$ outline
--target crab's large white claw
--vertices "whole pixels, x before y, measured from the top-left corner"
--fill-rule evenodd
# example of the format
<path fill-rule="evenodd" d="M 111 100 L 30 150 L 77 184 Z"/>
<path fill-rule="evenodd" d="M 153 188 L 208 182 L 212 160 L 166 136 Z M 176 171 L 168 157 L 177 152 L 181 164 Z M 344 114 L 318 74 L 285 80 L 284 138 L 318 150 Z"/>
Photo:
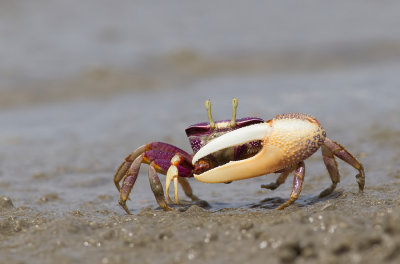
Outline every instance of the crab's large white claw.
<path fill-rule="evenodd" d="M 206 145 L 200 149 L 192 159 L 193 164 L 200 159 L 210 154 L 226 148 L 247 143 L 247 142 L 259 140 L 262 142 L 262 149 L 255 155 L 247 159 L 236 161 L 232 161 L 198 175 L 193 175 L 196 179 L 202 182 L 213 183 L 221 183 L 245 179 L 259 176 L 278 171 L 306 159 L 316 151 L 323 142 L 325 135 L 323 130 L 318 123 L 303 119 L 288 118 L 269 122 L 256 124 L 241 128 L 225 134 L 211 141 Z"/>
<path fill-rule="evenodd" d="M 254 141 L 261 140 L 264 147 L 258 154 L 248 159 L 239 161 L 233 161 L 221 166 L 205 172 L 199 175 L 193 175 L 196 179 L 202 182 L 215 183 L 220 183 L 234 181 L 265 174 L 268 163 L 265 161 L 271 160 L 271 156 L 276 156 L 278 151 L 280 155 L 281 150 L 277 149 L 265 148 L 265 143 L 273 130 L 271 126 L 267 123 L 260 123 L 238 129 L 223 135 L 213 140 L 199 150 L 193 158 L 192 160 L 193 164 L 203 157 L 222 149 L 239 145 Z"/>
<path fill-rule="evenodd" d="M 210 154 L 222 149 L 246 143 L 251 141 L 260 140 L 264 139 L 271 133 L 272 129 L 268 124 L 263 123 L 259 123 L 238 129 L 233 131 L 214 139 L 204 146 L 193 156 L 192 161 L 193 165 L 200 159 Z"/>

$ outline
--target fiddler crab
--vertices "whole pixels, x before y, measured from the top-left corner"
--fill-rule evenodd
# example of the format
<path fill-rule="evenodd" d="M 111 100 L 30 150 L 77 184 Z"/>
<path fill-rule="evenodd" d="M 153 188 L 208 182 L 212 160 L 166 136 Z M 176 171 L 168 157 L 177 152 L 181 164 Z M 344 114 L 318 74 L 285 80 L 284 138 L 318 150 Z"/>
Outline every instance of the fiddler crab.
<path fill-rule="evenodd" d="M 192 125 L 187 128 L 186 132 L 194 154 L 190 154 L 179 148 L 163 142 L 152 142 L 141 146 L 127 156 L 114 175 L 114 182 L 120 194 L 119 204 L 130 215 L 126 202 L 136 180 L 142 163 L 149 164 L 148 174 L 150 185 L 159 206 L 165 210 L 171 210 L 165 199 L 162 185 L 156 172 L 166 175 L 165 191 L 168 202 L 172 204 L 169 194 L 169 188 L 172 181 L 174 185 L 174 202 L 179 205 L 178 190 L 178 184 L 181 185 L 186 195 L 194 201 L 198 200 L 186 178 L 193 177 L 202 182 L 209 183 L 228 183 L 272 173 L 280 173 L 276 181 L 260 187 L 273 190 L 283 184 L 290 173 L 294 172 L 293 186 L 289 199 L 277 208 L 283 209 L 296 201 L 300 194 L 305 175 L 305 160 L 321 148 L 324 163 L 328 171 L 332 184 L 320 193 L 319 197 L 324 197 L 333 192 L 340 180 L 340 176 L 335 156 L 351 165 L 359 172 L 356 177 L 360 193 L 364 190 L 365 174 L 361 163 L 341 145 L 326 137 L 326 132 L 315 118 L 307 114 L 297 113 L 281 114 L 267 121 L 259 118 L 251 117 L 236 119 L 238 100 L 233 98 L 233 112 L 231 120 L 213 121 L 211 113 L 211 105 L 209 99 L 205 103 L 209 121 Z"/>

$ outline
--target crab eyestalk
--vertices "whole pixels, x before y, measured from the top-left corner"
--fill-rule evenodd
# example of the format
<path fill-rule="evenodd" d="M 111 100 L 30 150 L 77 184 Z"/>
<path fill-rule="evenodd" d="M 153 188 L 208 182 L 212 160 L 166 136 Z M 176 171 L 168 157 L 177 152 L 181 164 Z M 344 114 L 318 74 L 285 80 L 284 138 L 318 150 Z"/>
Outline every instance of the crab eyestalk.
<path fill-rule="evenodd" d="M 236 116 L 238 104 L 238 102 L 237 98 L 234 98 L 232 101 L 232 118 L 230 123 L 230 127 L 232 128 L 236 127 Z"/>
<path fill-rule="evenodd" d="M 229 124 L 229 125 L 231 128 L 235 128 L 237 124 L 236 121 L 236 117 L 238 104 L 238 100 L 237 98 L 233 98 L 232 103 L 232 118 Z M 210 100 L 206 100 L 205 102 L 205 106 L 206 108 L 210 126 L 211 129 L 215 129 L 216 125 L 214 121 L 213 120 L 211 110 L 211 104 Z"/>
<path fill-rule="evenodd" d="M 215 122 L 213 120 L 211 112 L 211 105 L 210 100 L 206 100 L 205 102 L 205 106 L 207 111 L 208 118 L 209 120 L 210 128 L 213 129 L 215 128 Z"/>

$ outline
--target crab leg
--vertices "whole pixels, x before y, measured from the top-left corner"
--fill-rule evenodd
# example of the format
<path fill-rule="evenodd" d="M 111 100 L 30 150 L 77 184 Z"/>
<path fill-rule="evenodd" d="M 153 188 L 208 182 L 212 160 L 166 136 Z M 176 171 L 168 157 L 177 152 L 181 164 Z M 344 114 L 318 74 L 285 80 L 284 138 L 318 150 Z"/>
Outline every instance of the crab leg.
<path fill-rule="evenodd" d="M 121 164 L 117 170 L 114 176 L 114 183 L 119 192 L 120 191 L 120 187 L 119 183 L 126 174 L 128 170 L 131 166 L 133 161 L 137 158 L 148 149 L 148 145 L 144 145 L 142 146 L 141 146 L 131 153 L 129 154 Z"/>
<path fill-rule="evenodd" d="M 165 200 L 163 189 L 163 185 L 162 187 L 159 177 L 157 175 L 155 167 L 156 166 L 154 162 L 151 162 L 150 166 L 149 167 L 148 174 L 150 185 L 157 202 L 162 209 L 167 210 L 172 210 L 167 204 Z"/>
<path fill-rule="evenodd" d="M 305 165 L 303 161 L 301 161 L 297 166 L 294 173 L 293 185 L 292 190 L 290 197 L 290 199 L 281 205 L 276 209 L 281 210 L 294 203 L 298 198 L 301 192 L 305 174 Z"/>
<path fill-rule="evenodd" d="M 356 179 L 359 187 L 359 191 L 362 193 L 365 185 L 365 174 L 364 169 L 361 163 L 350 153 L 342 146 L 334 141 L 327 138 L 325 138 L 324 145 L 327 148 L 337 157 L 341 159 L 359 171 L 359 174 L 356 175 Z"/>
<path fill-rule="evenodd" d="M 337 163 L 335 159 L 334 154 L 326 145 L 322 145 L 321 148 L 324 163 L 327 169 L 330 176 L 332 182 L 331 186 L 327 188 L 320 193 L 319 198 L 324 197 L 332 193 L 335 189 L 340 180 L 340 176 Z"/>
<path fill-rule="evenodd" d="M 178 181 L 182 187 L 186 196 L 188 196 L 192 201 L 196 201 L 200 199 L 195 195 L 194 195 L 191 187 L 189 183 L 186 179 L 187 178 L 179 177 L 178 176 Z"/>
<path fill-rule="evenodd" d="M 119 203 L 124 210 L 130 215 L 130 212 L 126 205 L 126 200 L 127 200 L 135 182 L 137 178 L 141 163 L 142 163 L 144 158 L 145 158 L 146 152 L 141 155 L 135 159 L 124 178 L 120 193 Z M 167 204 L 164 197 L 163 188 L 155 170 L 159 169 L 159 165 L 153 161 L 152 161 L 149 166 L 148 174 L 150 185 L 157 202 L 162 209 L 167 210 L 172 210 Z"/>
<path fill-rule="evenodd" d="M 293 170 L 294 169 L 286 169 L 288 170 L 284 170 L 279 176 L 275 182 L 272 182 L 268 184 L 265 184 L 261 185 L 261 188 L 270 189 L 270 190 L 274 190 L 280 186 L 281 184 L 285 183 L 286 180 L 288 176 Z"/>
<path fill-rule="evenodd" d="M 123 179 L 122 187 L 120 189 L 120 196 L 119 203 L 122 208 L 128 213 L 126 214 L 130 214 L 130 212 L 126 205 L 126 201 L 128 198 L 134 184 L 137 178 L 141 163 L 142 163 L 144 154 L 142 154 L 136 158 L 130 166 L 126 174 Z"/>

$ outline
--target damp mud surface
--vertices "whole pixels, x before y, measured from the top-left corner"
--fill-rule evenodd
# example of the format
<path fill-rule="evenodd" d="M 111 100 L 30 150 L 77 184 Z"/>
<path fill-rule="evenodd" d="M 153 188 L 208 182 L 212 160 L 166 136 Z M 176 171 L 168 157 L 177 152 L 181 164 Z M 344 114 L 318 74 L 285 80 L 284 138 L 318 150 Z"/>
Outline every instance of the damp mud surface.
<path fill-rule="evenodd" d="M 0 113 L 1 124 L 0 187 L 0 247 L 1 263 L 202 263 L 264 263 L 267 258 L 269 263 L 396 263 L 400 260 L 400 213 L 399 200 L 400 178 L 400 135 L 398 103 L 400 92 L 389 88 L 382 92 L 376 93 L 376 83 L 383 83 L 388 87 L 399 87 L 400 82 L 386 71 L 386 77 L 374 82 L 370 78 L 372 69 L 349 75 L 345 73 L 274 77 L 254 76 L 250 78 L 233 76 L 209 80 L 199 88 L 181 91 L 178 96 L 172 96 L 169 91 L 143 93 L 135 92 L 109 98 L 52 104 L 5 110 Z M 326 130 L 329 137 L 341 143 L 365 165 L 366 185 L 363 195 L 359 193 L 355 177 L 358 172 L 344 162 L 338 161 L 342 180 L 333 194 L 319 199 L 318 194 L 331 184 L 319 151 L 305 161 L 306 173 L 302 194 L 294 204 L 283 210 L 276 210 L 278 206 L 289 198 L 292 182 L 291 177 L 274 192 L 259 187 L 276 180 L 277 175 L 273 174 L 227 184 L 206 184 L 190 179 L 194 192 L 202 201 L 194 204 L 179 190 L 183 205 L 174 207 L 174 211 L 164 212 L 158 208 L 147 179 L 147 165 L 143 165 L 127 204 L 133 215 L 127 215 L 118 204 L 119 195 L 113 183 L 113 174 L 126 155 L 144 143 L 157 140 L 171 143 L 189 151 L 189 145 L 183 130 L 189 124 L 206 120 L 203 94 L 210 94 L 221 83 L 254 87 L 251 94 L 237 88 L 236 95 L 239 99 L 239 116 L 249 115 L 270 117 L 277 113 L 297 110 L 315 115 Z M 213 97 L 215 118 L 230 116 L 230 99 L 227 90 Z M 344 88 L 333 91 L 319 89 L 325 82 L 333 86 L 347 84 Z M 268 86 L 295 88 L 263 90 L 259 88 Z M 275 99 L 264 104 L 271 96 Z M 303 92 L 298 91 L 299 86 L 304 87 Z"/>
<path fill-rule="evenodd" d="M 270 209 L 228 208 L 215 211 L 194 205 L 183 207 L 178 210 L 166 212 L 145 207 L 132 216 L 114 212 L 101 207 L 101 199 L 86 204 L 59 217 L 48 215 L 26 207 L 7 208 L 7 216 L 3 215 L 0 224 L 0 234 L 3 241 L 1 252 L 3 263 L 52 263 L 56 260 L 60 263 L 123 263 L 127 262 L 142 263 L 204 263 L 204 261 L 216 263 L 264 263 L 266 258 L 270 263 L 397 263 L 399 256 L 400 239 L 398 200 L 393 198 L 398 196 L 397 186 L 383 186 L 379 188 L 367 188 L 368 192 L 362 196 L 352 192 L 339 191 L 329 198 L 306 206 L 294 205 L 282 211 Z M 9 206 L 4 204 L 3 198 L 2 210 Z"/>
<path fill-rule="evenodd" d="M 40 0 L 34 4 L 22 1 L 2 1 L 0 31 L 8 36 L 0 40 L 1 49 L 10 51 L 0 62 L 0 263 L 103 263 L 399 263 L 400 259 L 400 53 L 398 3 L 389 1 L 385 4 L 363 1 L 362 6 L 341 1 L 352 12 L 342 13 L 343 7 L 331 5 L 328 13 L 320 1 L 313 1 L 313 8 L 290 8 L 281 3 L 264 6 L 232 4 L 232 12 L 225 12 L 225 6 L 188 4 L 172 1 L 167 5 L 131 4 L 108 6 L 107 1 L 99 1 L 97 12 L 92 12 L 93 5 L 69 1 L 59 5 Z M 275 209 L 289 198 L 292 187 L 292 175 L 275 191 L 259 187 L 276 180 L 277 173 L 226 184 L 206 184 L 189 178 L 194 194 L 202 200 L 193 204 L 179 188 L 181 205 L 171 205 L 174 210 L 165 212 L 158 207 L 148 182 L 147 165 L 143 164 L 127 204 L 133 215 L 127 215 L 118 204 L 119 194 L 113 182 L 114 173 L 124 158 L 138 147 L 152 141 L 166 142 L 191 152 L 184 130 L 191 124 L 208 121 L 203 101 L 210 98 L 214 120 L 230 119 L 233 97 L 239 99 L 238 118 L 253 116 L 268 120 L 281 113 L 300 112 L 315 116 L 327 132 L 327 136 L 344 146 L 365 166 L 366 182 L 364 192 L 359 193 L 355 177 L 358 171 L 338 159 L 341 181 L 333 193 L 323 198 L 317 197 L 331 182 L 319 151 L 305 161 L 306 173 L 301 195 L 294 204 L 282 210 Z M 245 22 L 236 18 L 244 11 L 254 14 Z M 103 20 L 107 11 L 120 19 Z M 379 24 L 371 20 L 371 12 L 380 19 Z M 133 16 L 143 23 L 131 23 Z M 159 175 L 163 185 L 166 177 Z"/>

